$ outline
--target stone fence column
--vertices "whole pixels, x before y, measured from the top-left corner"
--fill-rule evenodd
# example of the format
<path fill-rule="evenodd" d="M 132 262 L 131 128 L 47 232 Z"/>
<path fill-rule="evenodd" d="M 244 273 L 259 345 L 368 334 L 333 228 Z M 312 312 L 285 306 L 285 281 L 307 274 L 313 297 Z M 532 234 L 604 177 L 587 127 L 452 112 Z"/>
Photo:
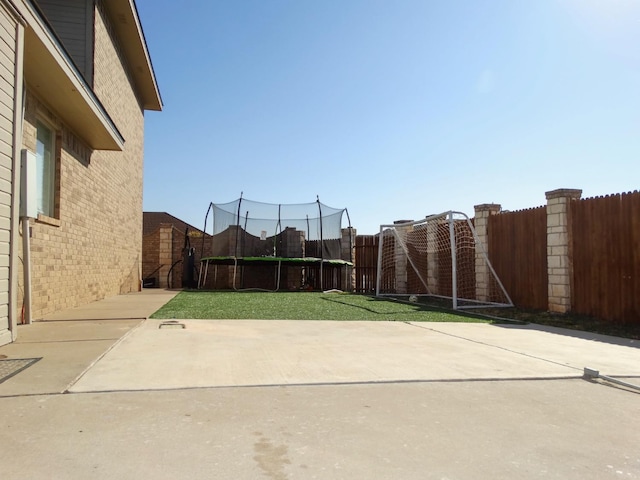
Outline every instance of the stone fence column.
<path fill-rule="evenodd" d="M 475 255 L 476 298 L 479 301 L 490 301 L 491 297 L 491 274 L 489 267 L 482 250 L 488 255 L 489 241 L 489 234 L 488 225 L 490 216 L 497 214 L 501 211 L 501 205 L 497 204 L 483 204 L 474 206 L 475 216 L 475 228 L 481 248 L 476 248 Z"/>
<path fill-rule="evenodd" d="M 548 282 L 548 311 L 559 313 L 565 313 L 571 310 L 572 257 L 571 246 L 570 202 L 581 198 L 582 190 L 572 189 L 557 189 L 546 193 L 547 205 L 546 209 L 547 215 L 547 260 Z"/>
<path fill-rule="evenodd" d="M 158 261 L 161 266 L 158 272 L 159 278 L 159 288 L 169 288 L 169 283 L 167 277 L 173 262 L 172 240 L 173 226 L 167 223 L 161 223 L 159 230 L 159 256 Z"/>
<path fill-rule="evenodd" d="M 439 277 L 438 272 L 439 259 L 438 236 L 438 231 L 444 220 L 440 219 L 438 220 L 432 220 L 427 222 L 426 230 L 426 235 L 427 271 L 427 289 L 429 294 L 434 295 L 440 294 L 438 281 Z"/>
<path fill-rule="evenodd" d="M 407 260 L 407 256 L 402 246 L 400 246 L 398 241 L 396 238 L 395 249 L 395 278 L 396 294 L 404 294 L 408 293 L 408 283 Z M 414 226 L 404 226 L 401 224 L 412 222 L 412 220 L 399 220 L 393 222 L 396 227 L 398 236 L 403 239 L 403 243 L 405 242 L 404 238 L 408 232 L 412 230 Z"/>

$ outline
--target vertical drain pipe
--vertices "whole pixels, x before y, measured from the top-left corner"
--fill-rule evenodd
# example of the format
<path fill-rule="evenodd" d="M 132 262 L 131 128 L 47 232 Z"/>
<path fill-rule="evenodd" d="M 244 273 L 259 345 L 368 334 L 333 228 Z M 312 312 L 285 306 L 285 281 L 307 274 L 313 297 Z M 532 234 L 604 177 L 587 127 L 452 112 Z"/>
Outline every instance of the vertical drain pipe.
<path fill-rule="evenodd" d="M 24 323 L 28 324 L 32 324 L 32 297 L 30 241 L 31 234 L 30 223 L 30 218 L 37 218 L 36 183 L 36 154 L 24 148 L 21 153 L 21 212 L 23 247 L 24 300 L 23 304 L 24 312 Z"/>
<path fill-rule="evenodd" d="M 24 32 L 27 24 L 24 18 L 9 3 L 9 7 L 17 20 L 16 27 L 16 46 L 14 70 L 15 92 L 14 99 L 12 161 L 12 190 L 9 273 L 9 327 L 11 331 L 12 342 L 17 339 L 17 327 L 19 319 L 31 324 L 31 282 L 30 275 L 25 275 L 24 312 L 24 317 L 20 318 L 17 309 L 18 299 L 17 295 L 18 287 L 19 230 L 20 218 L 22 214 L 20 202 L 18 200 L 22 194 L 22 173 L 21 168 L 22 158 L 23 128 L 26 104 L 26 85 L 24 79 Z M 26 263 L 31 257 L 24 259 L 23 271 L 30 271 L 30 263 Z M 30 252 L 30 245 L 25 248 Z"/>
<path fill-rule="evenodd" d="M 24 324 L 32 324 L 32 304 L 31 300 L 32 296 L 31 269 L 30 246 L 30 221 L 29 217 L 25 216 L 22 219 L 23 245 L 23 258 L 24 264 L 23 268 L 24 278 L 24 299 L 23 303 L 24 313 Z"/>

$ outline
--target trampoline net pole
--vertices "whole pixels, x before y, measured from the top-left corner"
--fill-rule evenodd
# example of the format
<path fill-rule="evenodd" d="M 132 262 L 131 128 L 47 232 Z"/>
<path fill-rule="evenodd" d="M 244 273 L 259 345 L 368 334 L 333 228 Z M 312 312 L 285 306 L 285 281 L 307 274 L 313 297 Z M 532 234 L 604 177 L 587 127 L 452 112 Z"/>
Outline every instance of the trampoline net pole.
<path fill-rule="evenodd" d="M 236 234 L 235 238 L 234 257 L 238 257 L 238 239 L 240 227 L 240 216 L 242 200 L 242 192 L 239 200 L 238 205 L 236 220 Z M 234 279 L 234 288 L 235 286 L 235 278 Z M 235 276 L 235 272 L 234 275 Z"/>
<path fill-rule="evenodd" d="M 247 231 L 247 226 L 249 211 L 247 210 L 245 215 L 245 219 L 244 228 L 242 234 L 240 256 L 243 257 L 245 256 L 245 250 Z M 244 266 L 242 266 L 240 275 L 241 277 L 240 281 L 241 283 L 241 287 L 244 288 L 244 284 L 245 278 L 244 274 L 245 272 Z"/>
<path fill-rule="evenodd" d="M 323 223 L 321 203 L 320 204 L 319 196 L 317 196 L 317 200 L 319 213 L 319 220 L 320 242 L 320 252 L 321 256 L 320 271 L 320 280 L 319 282 L 320 286 L 320 290 L 323 290 L 323 274 L 324 252 L 323 229 Z"/>

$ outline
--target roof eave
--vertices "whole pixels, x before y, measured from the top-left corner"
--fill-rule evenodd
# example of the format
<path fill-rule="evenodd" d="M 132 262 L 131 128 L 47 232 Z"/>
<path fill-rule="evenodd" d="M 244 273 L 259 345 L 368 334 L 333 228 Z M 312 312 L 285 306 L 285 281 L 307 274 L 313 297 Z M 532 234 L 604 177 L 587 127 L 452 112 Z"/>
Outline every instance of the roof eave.
<path fill-rule="evenodd" d="M 155 75 L 142 28 L 134 0 L 111 0 L 103 3 L 112 21 L 116 34 L 121 40 L 121 44 L 132 71 L 133 77 L 142 99 L 142 105 L 145 110 L 161 111 L 163 106 Z"/>

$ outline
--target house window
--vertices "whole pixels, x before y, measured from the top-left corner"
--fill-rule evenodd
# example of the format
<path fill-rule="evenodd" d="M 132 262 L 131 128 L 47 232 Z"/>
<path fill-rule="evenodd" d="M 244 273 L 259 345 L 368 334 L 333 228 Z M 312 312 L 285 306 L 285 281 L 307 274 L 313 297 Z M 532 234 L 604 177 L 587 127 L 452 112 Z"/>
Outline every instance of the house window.
<path fill-rule="evenodd" d="M 55 213 L 55 195 L 56 179 L 55 156 L 55 133 L 50 127 L 39 121 L 37 121 L 36 169 L 37 199 L 38 208 L 38 212 L 49 217 L 54 217 Z"/>

